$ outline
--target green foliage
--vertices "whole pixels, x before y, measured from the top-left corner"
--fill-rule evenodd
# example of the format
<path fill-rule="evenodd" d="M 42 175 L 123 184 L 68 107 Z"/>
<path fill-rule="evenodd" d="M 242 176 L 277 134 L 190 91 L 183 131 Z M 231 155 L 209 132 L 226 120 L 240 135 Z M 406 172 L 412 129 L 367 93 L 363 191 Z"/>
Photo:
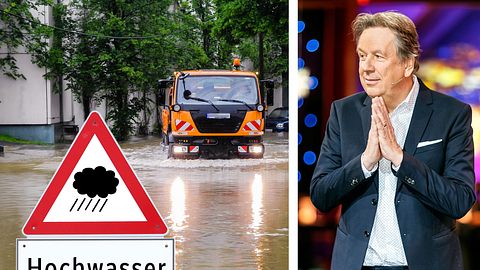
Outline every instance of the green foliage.
<path fill-rule="evenodd" d="M 4 0 L 0 4 L 0 23 L 4 23 L 7 27 L 0 29 L 0 46 L 6 47 L 10 53 L 23 44 L 33 56 L 32 61 L 47 69 L 46 77 L 54 82 L 55 90 L 62 91 L 62 80 L 66 79 L 67 89 L 72 91 L 77 101 L 83 104 L 85 118 L 93 105 L 105 100 L 107 107 L 107 118 L 113 125 L 112 131 L 118 140 L 126 140 L 136 124 L 145 127 L 152 111 L 148 108 L 154 103 L 150 97 L 156 95 L 158 79 L 168 77 L 174 70 L 217 68 L 230 68 L 233 55 L 251 59 L 257 68 L 261 61 L 258 56 L 258 33 L 264 34 L 265 61 L 269 63 L 266 72 L 274 77 L 287 70 L 286 51 L 288 40 L 288 14 L 287 1 L 233 0 L 155 0 L 73 0 L 58 4 L 52 1 L 28 0 Z M 31 14 L 40 3 L 51 6 L 55 27 L 44 26 Z M 11 54 L 6 54 L 0 61 L 0 71 L 13 78 L 24 78 Z M 137 117 L 142 111 L 144 120 L 137 123 Z M 48 37 L 52 45 L 47 48 Z"/>
<path fill-rule="evenodd" d="M 20 144 L 24 144 L 41 145 L 49 145 L 46 143 L 35 141 L 24 140 L 9 136 L 10 135 L 6 135 L 0 134 L 0 142 L 16 143 Z"/>
<path fill-rule="evenodd" d="M 263 63 L 268 63 L 265 67 L 265 77 L 275 77 L 287 72 L 288 64 L 288 0 L 215 0 L 215 4 L 218 8 L 217 15 L 218 16 L 213 29 L 213 34 L 228 44 L 236 47 L 233 51 L 243 58 L 248 58 L 252 60 L 257 68 L 261 65 L 258 53 L 258 35 L 263 33 L 264 37 L 263 48 L 265 52 Z"/>
<path fill-rule="evenodd" d="M 95 72 L 85 74 L 85 69 L 81 69 L 82 75 L 76 77 L 82 80 L 87 78 L 90 82 L 88 87 L 92 88 L 91 81 L 95 82 L 93 91 L 82 88 L 79 93 L 90 93 L 82 97 L 86 99 L 95 99 L 106 98 L 108 111 L 107 117 L 113 124 L 112 131 L 118 140 L 126 140 L 134 127 L 134 120 L 142 108 L 142 103 L 131 97 L 133 93 L 144 90 L 142 87 L 147 87 L 150 92 L 155 89 L 155 82 L 167 73 L 161 67 L 166 65 L 158 60 L 162 58 L 162 46 L 167 37 L 164 23 L 166 20 L 157 18 L 158 15 L 164 15 L 168 6 L 167 1 L 138 1 L 133 2 L 111 1 L 88 1 L 84 0 L 75 3 L 83 22 L 78 28 L 82 32 L 88 33 L 96 36 L 81 36 L 74 50 L 74 55 L 81 55 L 80 63 L 89 65 Z M 133 37 L 144 37 L 146 36 L 158 36 L 154 39 L 136 39 Z"/>
<path fill-rule="evenodd" d="M 0 72 L 5 75 L 13 79 L 27 79 L 20 71 L 16 60 L 11 54 L 18 52 L 19 47 L 23 46 L 26 52 L 39 56 L 33 58 L 33 61 L 40 61 L 40 55 L 45 54 L 47 47 L 46 39 L 51 32 L 48 28 L 41 25 L 37 17 L 32 15 L 32 11 L 37 12 L 39 16 L 44 16 L 43 12 L 35 7 L 38 5 L 49 1 L 27 1 L 4 0 L 0 2 L 0 22 L 2 26 L 0 29 L 0 48 L 6 50 L 6 54 L 0 55 Z"/>

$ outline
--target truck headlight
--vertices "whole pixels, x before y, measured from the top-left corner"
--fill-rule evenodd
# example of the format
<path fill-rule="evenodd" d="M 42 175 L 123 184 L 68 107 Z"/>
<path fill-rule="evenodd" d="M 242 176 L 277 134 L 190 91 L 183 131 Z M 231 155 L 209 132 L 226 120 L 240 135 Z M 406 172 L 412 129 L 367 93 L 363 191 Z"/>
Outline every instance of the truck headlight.
<path fill-rule="evenodd" d="M 184 153 L 188 152 L 188 150 L 187 146 L 180 146 L 176 145 L 174 146 L 173 147 L 173 152 L 176 153 Z"/>
<path fill-rule="evenodd" d="M 249 146 L 249 152 L 252 153 L 258 153 L 258 154 L 263 152 L 263 147 L 260 145 L 251 145 L 253 146 Z"/>
<path fill-rule="evenodd" d="M 277 129 L 283 129 L 284 127 L 284 123 L 278 123 L 276 126 Z"/>

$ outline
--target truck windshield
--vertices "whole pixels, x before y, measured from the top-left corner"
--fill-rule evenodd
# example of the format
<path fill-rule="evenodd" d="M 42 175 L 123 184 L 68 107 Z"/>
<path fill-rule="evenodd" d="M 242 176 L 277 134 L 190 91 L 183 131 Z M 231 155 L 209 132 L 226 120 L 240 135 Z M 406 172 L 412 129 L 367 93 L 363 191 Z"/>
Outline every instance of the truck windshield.
<path fill-rule="evenodd" d="M 244 76 L 197 76 L 191 75 L 178 82 L 177 104 L 201 104 L 202 101 L 191 99 L 185 99 L 183 94 L 184 90 L 192 91 L 190 97 L 209 100 L 216 104 L 238 103 L 238 101 L 244 102 L 248 104 L 257 104 L 258 100 L 258 94 L 256 81 L 254 77 Z M 183 80 L 185 82 L 185 90 L 183 85 Z"/>

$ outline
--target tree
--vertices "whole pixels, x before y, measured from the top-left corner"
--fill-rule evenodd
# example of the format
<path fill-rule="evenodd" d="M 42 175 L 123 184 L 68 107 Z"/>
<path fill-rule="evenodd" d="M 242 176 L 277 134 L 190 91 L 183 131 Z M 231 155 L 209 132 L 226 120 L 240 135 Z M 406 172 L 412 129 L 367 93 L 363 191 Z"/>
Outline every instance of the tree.
<path fill-rule="evenodd" d="M 288 62 L 288 4 L 287 0 L 267 0 L 263 1 L 257 0 L 214 0 L 218 8 L 217 13 L 217 19 L 214 27 L 213 34 L 219 36 L 229 44 L 233 45 L 237 44 L 238 52 L 251 59 L 259 70 L 261 78 L 267 76 L 282 76 L 282 81 L 286 90 Z M 251 46 L 254 44 L 258 45 L 256 50 Z M 270 63 L 265 67 L 264 63 Z"/>
<path fill-rule="evenodd" d="M 171 14 L 167 10 L 171 1 L 157 1 L 137 0 L 132 2 L 118 1 L 106 1 L 78 0 L 73 2 L 71 9 L 77 11 L 72 17 L 81 18 L 80 23 L 75 26 L 76 32 L 84 33 L 75 38 L 63 43 L 72 45 L 68 48 L 66 75 L 69 80 L 69 87 L 84 104 L 86 115 L 89 102 L 105 98 L 108 110 L 107 119 L 113 122 L 112 132 L 120 140 L 126 140 L 134 127 L 139 112 L 143 110 L 143 120 L 139 124 L 143 126 L 147 125 L 149 103 L 154 101 L 148 96 L 156 92 L 158 79 L 164 77 L 174 69 L 181 67 L 199 68 L 208 63 L 208 59 L 198 41 L 195 25 L 190 23 L 194 18 L 181 12 Z"/>
<path fill-rule="evenodd" d="M 164 38 L 159 33 L 166 34 L 163 28 L 165 17 L 155 15 L 165 13 L 168 5 L 167 1 L 160 1 L 152 2 L 148 1 L 122 2 L 78 0 L 70 2 L 68 6 L 58 7 L 59 15 L 56 28 L 62 30 L 55 33 L 53 45 L 50 49 L 44 63 L 50 71 L 45 75 L 51 79 L 65 77 L 67 81 L 67 88 L 71 90 L 77 100 L 83 104 L 85 118 L 90 112 L 91 106 L 105 99 L 108 108 L 107 119 L 113 122 L 112 131 L 119 141 L 127 139 L 131 131 L 139 111 L 147 107 L 145 102 L 147 92 L 152 91 L 159 76 L 164 74 L 161 55 Z M 131 94 L 140 91 L 144 94 L 140 99 Z M 55 39 L 64 41 L 55 43 Z M 156 53 L 152 54 L 155 49 L 159 49 Z"/>
<path fill-rule="evenodd" d="M 87 50 L 92 53 L 86 58 L 96 72 L 92 74 L 86 74 L 88 78 L 95 78 L 95 93 L 101 93 L 101 97 L 106 99 L 107 109 L 107 119 L 113 121 L 112 131 L 118 140 L 126 140 L 133 129 L 135 120 L 138 113 L 142 108 L 142 101 L 136 97 L 132 97 L 132 93 L 142 91 L 141 86 L 148 86 L 154 75 L 158 79 L 160 69 L 153 69 L 147 78 L 145 74 L 146 68 L 153 68 L 159 56 L 159 52 L 153 58 L 146 54 L 144 50 L 147 46 L 154 48 L 160 48 L 164 30 L 156 16 L 165 14 L 168 6 L 167 1 L 154 1 L 138 0 L 133 2 L 117 1 L 95 1 L 86 0 L 77 2 L 84 15 L 85 21 L 82 31 L 86 33 L 94 33 L 94 37 L 90 39 L 88 45 L 84 44 L 85 38 L 81 38 L 77 46 L 77 55 L 88 55 L 82 54 L 84 46 L 88 46 Z M 82 88 L 81 94 L 88 93 L 88 89 Z M 157 36 L 155 37 L 144 38 L 149 36 Z"/>
<path fill-rule="evenodd" d="M 27 79 L 20 71 L 16 59 L 11 55 L 23 47 L 26 52 L 32 54 L 32 61 L 36 63 L 43 61 L 42 56 L 46 53 L 48 42 L 48 38 L 51 33 L 51 29 L 42 25 L 36 16 L 32 15 L 32 11 L 36 12 L 40 16 L 44 16 L 43 12 L 39 11 L 36 7 L 42 4 L 48 4 L 49 1 L 27 1 L 3 0 L 0 4 L 0 22 L 2 26 L 0 29 L 0 48 L 5 49 L 7 53 L 0 55 L 0 72 L 5 75 L 13 79 Z"/>

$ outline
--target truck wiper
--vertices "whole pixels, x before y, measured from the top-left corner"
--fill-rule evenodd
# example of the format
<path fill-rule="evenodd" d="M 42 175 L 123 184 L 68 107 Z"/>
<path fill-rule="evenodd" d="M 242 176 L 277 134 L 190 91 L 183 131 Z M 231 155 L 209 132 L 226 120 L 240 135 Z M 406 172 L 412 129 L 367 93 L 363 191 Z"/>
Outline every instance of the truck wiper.
<path fill-rule="evenodd" d="M 240 100 L 232 99 L 216 99 L 219 101 L 231 102 L 244 104 L 246 106 L 251 110 L 253 110 L 253 108 L 244 101 Z"/>
<path fill-rule="evenodd" d="M 189 97 L 185 97 L 186 99 L 190 99 L 202 102 L 208 103 L 213 107 L 215 108 L 218 113 L 220 111 L 214 104 L 211 100 L 207 100 L 202 98 L 187 96 Z"/>
<path fill-rule="evenodd" d="M 213 107 L 215 108 L 217 112 L 221 111 L 215 106 L 211 100 L 207 100 L 202 98 L 194 97 L 191 96 L 192 92 L 191 91 L 186 89 L 185 80 L 190 74 L 181 72 L 181 76 L 179 76 L 179 79 L 182 80 L 183 84 L 184 91 L 183 94 L 184 98 L 188 100 L 189 99 L 190 99 L 202 102 L 208 103 Z"/>

